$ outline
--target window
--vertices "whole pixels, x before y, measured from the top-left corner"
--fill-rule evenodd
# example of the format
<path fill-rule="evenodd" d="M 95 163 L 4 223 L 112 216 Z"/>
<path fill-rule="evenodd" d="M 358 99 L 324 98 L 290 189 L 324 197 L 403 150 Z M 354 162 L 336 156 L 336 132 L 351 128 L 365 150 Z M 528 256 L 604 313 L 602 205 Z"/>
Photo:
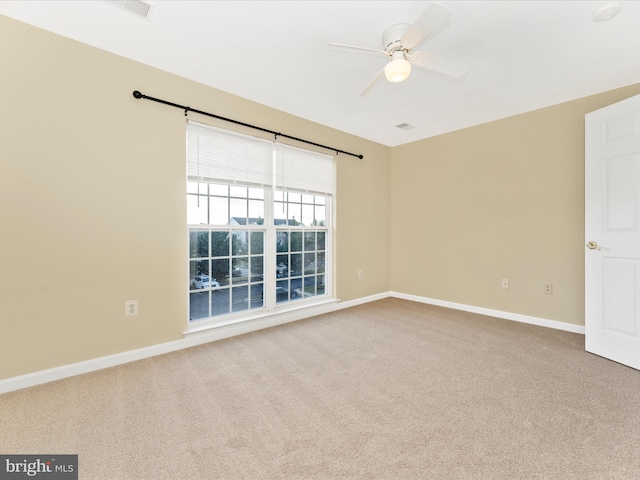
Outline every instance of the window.
<path fill-rule="evenodd" d="M 326 208 L 328 200 L 326 196 L 306 194 L 277 190 L 275 197 L 276 251 L 277 303 L 325 294 L 326 253 L 327 249 Z M 286 224 L 286 228 L 277 226 Z"/>
<path fill-rule="evenodd" d="M 190 122 L 187 126 L 187 215 L 189 242 L 189 322 L 209 321 L 214 322 L 242 319 L 243 315 L 280 308 L 293 302 L 309 302 L 329 295 L 330 265 L 331 206 L 333 198 L 334 166 L 332 157 Z"/>

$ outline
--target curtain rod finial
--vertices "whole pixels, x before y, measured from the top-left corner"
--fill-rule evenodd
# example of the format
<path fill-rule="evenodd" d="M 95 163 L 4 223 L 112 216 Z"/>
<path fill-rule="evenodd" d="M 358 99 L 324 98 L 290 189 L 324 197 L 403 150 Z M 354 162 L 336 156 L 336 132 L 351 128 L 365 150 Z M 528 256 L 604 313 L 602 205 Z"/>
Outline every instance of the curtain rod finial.
<path fill-rule="evenodd" d="M 143 95 L 140 91 L 136 90 L 134 91 L 133 92 L 133 96 L 138 99 L 142 98 L 143 96 Z"/>

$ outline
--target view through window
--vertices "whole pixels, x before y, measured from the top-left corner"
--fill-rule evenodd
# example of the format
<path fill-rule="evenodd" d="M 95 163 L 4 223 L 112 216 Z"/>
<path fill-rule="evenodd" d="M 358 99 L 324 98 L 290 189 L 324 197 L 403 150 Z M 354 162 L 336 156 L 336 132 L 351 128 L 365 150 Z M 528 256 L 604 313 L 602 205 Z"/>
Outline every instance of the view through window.
<path fill-rule="evenodd" d="M 328 294 L 331 223 L 330 217 L 333 188 L 333 157 L 236 134 L 189 122 L 187 128 L 188 153 L 187 215 L 189 243 L 189 322 L 242 317 L 242 313 L 255 313 L 260 310 L 269 310 L 293 302 L 304 302 Z M 314 181 L 313 175 L 322 174 L 320 181 Z"/>

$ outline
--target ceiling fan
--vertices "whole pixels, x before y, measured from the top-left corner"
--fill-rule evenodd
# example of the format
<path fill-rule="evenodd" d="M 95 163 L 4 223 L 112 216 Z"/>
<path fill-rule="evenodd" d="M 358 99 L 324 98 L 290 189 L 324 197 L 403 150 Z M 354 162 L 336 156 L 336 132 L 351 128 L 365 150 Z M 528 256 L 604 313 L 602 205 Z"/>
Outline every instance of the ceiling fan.
<path fill-rule="evenodd" d="M 328 45 L 337 47 L 351 49 L 384 55 L 390 58 L 389 62 L 358 95 L 363 96 L 367 94 L 383 76 L 390 82 L 400 82 L 406 80 L 411 72 L 412 65 L 452 77 L 461 79 L 466 73 L 468 68 L 465 64 L 429 53 L 413 50 L 418 46 L 428 37 L 442 30 L 448 25 L 451 12 L 441 4 L 432 3 L 413 24 L 395 24 L 382 33 L 382 42 L 383 50 L 333 43 Z"/>

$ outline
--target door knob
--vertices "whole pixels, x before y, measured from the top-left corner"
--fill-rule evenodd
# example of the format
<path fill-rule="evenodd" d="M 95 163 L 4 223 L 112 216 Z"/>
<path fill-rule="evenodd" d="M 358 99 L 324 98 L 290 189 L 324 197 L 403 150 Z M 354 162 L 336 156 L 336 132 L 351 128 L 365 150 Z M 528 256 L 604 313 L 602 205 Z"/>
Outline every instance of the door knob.
<path fill-rule="evenodd" d="M 595 250 L 593 249 L 601 250 L 601 247 L 598 246 L 597 242 L 593 241 L 589 241 L 586 245 L 588 249 Z"/>

